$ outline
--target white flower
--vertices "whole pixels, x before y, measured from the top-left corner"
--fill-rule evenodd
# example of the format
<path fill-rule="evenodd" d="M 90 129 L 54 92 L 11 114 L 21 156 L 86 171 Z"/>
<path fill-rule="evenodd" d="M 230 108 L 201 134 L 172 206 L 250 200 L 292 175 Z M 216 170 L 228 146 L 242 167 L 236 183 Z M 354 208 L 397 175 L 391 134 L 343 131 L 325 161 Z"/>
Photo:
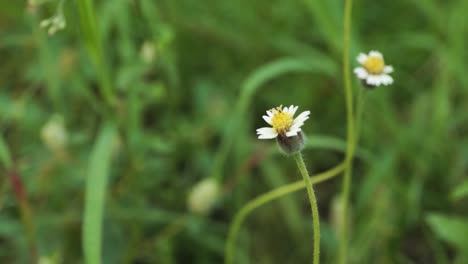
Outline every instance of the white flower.
<path fill-rule="evenodd" d="M 140 51 L 140 56 L 143 61 L 148 64 L 152 63 L 154 60 L 156 56 L 156 48 L 154 43 L 150 41 L 145 41 L 142 45 Z"/>
<path fill-rule="evenodd" d="M 49 35 L 54 35 L 57 31 L 62 30 L 66 27 L 66 21 L 62 13 L 58 12 L 57 14 L 47 19 L 41 21 L 40 23 L 40 27 L 45 28 L 46 28 Z"/>
<path fill-rule="evenodd" d="M 220 195 L 220 187 L 217 181 L 211 177 L 203 180 L 196 184 L 191 191 L 188 197 L 187 203 L 190 211 L 195 213 L 202 214 L 206 214 L 210 212 L 210 211 L 218 200 Z"/>
<path fill-rule="evenodd" d="M 365 84 L 376 87 L 382 85 L 389 85 L 393 83 L 393 78 L 389 74 L 393 72 L 393 67 L 385 64 L 383 56 L 380 52 L 376 51 L 370 51 L 368 55 L 360 53 L 356 60 L 361 64 L 361 67 L 355 67 L 354 72 L 358 78 L 366 82 Z"/>
<path fill-rule="evenodd" d="M 63 117 L 56 115 L 51 117 L 47 123 L 42 127 L 41 132 L 41 137 L 44 143 L 51 151 L 59 153 L 63 151 L 66 146 L 68 137 L 67 132 L 64 125 Z"/>
<path fill-rule="evenodd" d="M 279 135 L 283 137 L 290 137 L 297 136 L 300 131 L 301 131 L 301 127 L 304 123 L 309 117 L 310 111 L 305 111 L 300 114 L 294 119 L 293 118 L 298 106 L 291 105 L 289 108 L 287 107 L 282 108 L 282 106 L 266 111 L 267 115 L 263 115 L 263 119 L 273 127 L 265 127 L 257 129 L 258 139 L 271 139 L 275 138 Z"/>

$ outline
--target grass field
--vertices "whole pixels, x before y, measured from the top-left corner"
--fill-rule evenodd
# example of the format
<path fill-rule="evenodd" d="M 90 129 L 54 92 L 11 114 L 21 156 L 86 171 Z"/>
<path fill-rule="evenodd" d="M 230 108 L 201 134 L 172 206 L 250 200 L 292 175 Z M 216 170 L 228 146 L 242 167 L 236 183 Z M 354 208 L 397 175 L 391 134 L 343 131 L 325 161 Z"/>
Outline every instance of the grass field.
<path fill-rule="evenodd" d="M 266 125 L 262 117 L 267 109 L 279 106 L 299 105 L 299 111 L 311 110 L 310 118 L 302 128 L 308 139 L 303 154 L 309 173 L 317 174 L 342 165 L 337 176 L 314 185 L 320 216 L 321 263 L 338 263 L 340 244 L 347 247 L 346 263 L 468 264 L 468 36 L 468 0 L 438 1 L 434 0 L 380 1 L 354 0 L 352 6 L 349 46 L 344 40 L 344 0 L 247 1 L 187 0 L 31 0 L 26 1 L 1 1 L 0 13 L 0 263 L 96 264 L 105 263 L 217 264 L 225 261 L 227 237 L 236 214 L 251 200 L 267 192 L 302 179 L 293 159 L 279 152 L 275 141 L 258 140 L 254 130 Z M 234 244 L 234 263 L 261 264 L 312 263 L 314 235 L 306 189 L 301 186 L 297 190 L 265 203 L 246 214 Z M 366 90 L 352 72 L 359 53 L 377 49 L 384 54 L 386 63 L 394 67 L 394 84 Z M 349 115 L 344 84 L 343 53 L 349 60 L 354 118 L 360 118 L 359 137 L 352 169 L 346 161 L 350 156 Z M 348 215 L 343 216 L 342 184 L 344 168 L 352 173 Z M 192 190 L 207 180 L 212 184 L 195 195 Z M 348 243 L 344 244 L 339 234 L 348 229 Z"/>

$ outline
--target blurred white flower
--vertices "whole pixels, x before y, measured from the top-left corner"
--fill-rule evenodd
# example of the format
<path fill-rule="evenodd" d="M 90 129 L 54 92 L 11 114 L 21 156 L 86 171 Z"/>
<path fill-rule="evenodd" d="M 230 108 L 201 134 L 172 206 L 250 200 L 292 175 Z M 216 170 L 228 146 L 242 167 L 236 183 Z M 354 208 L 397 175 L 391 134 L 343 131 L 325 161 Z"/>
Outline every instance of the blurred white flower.
<path fill-rule="evenodd" d="M 40 26 L 40 27 L 45 28 L 46 28 L 49 35 L 54 35 L 57 31 L 62 30 L 66 27 L 66 21 L 62 13 L 58 12 L 57 14 L 47 19 L 41 21 Z"/>
<path fill-rule="evenodd" d="M 56 263 L 51 259 L 53 258 L 46 256 L 41 256 L 39 259 L 39 264 L 52 264 Z"/>
<path fill-rule="evenodd" d="M 266 111 L 267 115 L 263 115 L 263 119 L 273 127 L 265 127 L 257 129 L 258 139 L 272 139 L 278 137 L 278 135 L 284 138 L 289 137 L 297 136 L 300 131 L 301 131 L 301 127 L 304 123 L 309 117 L 310 111 L 305 111 L 300 114 L 293 120 L 293 117 L 298 108 L 298 106 L 291 105 L 289 108 L 287 107 L 282 108 L 282 106 Z"/>
<path fill-rule="evenodd" d="M 389 74 L 393 72 L 393 67 L 385 64 L 383 56 L 380 52 L 376 51 L 370 51 L 368 55 L 361 52 L 357 58 L 357 60 L 362 66 L 354 68 L 354 72 L 358 78 L 364 82 L 364 84 L 373 87 L 377 87 L 381 85 L 389 85 L 393 83 L 393 78 Z"/>
<path fill-rule="evenodd" d="M 63 152 L 66 146 L 68 138 L 67 132 L 64 126 L 63 118 L 60 116 L 52 116 L 46 124 L 42 127 L 41 132 L 41 138 L 43 142 L 52 152 L 59 153 Z"/>
<path fill-rule="evenodd" d="M 196 184 L 191 191 L 188 197 L 188 201 L 187 201 L 189 209 L 192 212 L 200 214 L 205 214 L 209 213 L 215 204 L 218 200 L 220 195 L 220 187 L 218 182 L 214 179 L 210 177 L 203 180 Z"/>
<path fill-rule="evenodd" d="M 344 225 L 343 217 L 344 211 L 343 200 L 341 196 L 339 195 L 335 195 L 332 199 L 331 204 L 331 208 L 329 217 L 332 228 L 334 229 L 337 235 L 338 238 L 343 231 Z M 347 222 L 346 221 L 348 230 L 351 227 L 349 219 L 352 219 L 352 210 L 348 210 L 349 217 L 348 221 Z M 352 207 L 351 203 L 349 206 Z"/>
<path fill-rule="evenodd" d="M 142 45 L 140 51 L 140 56 L 143 61 L 148 64 L 152 63 L 154 60 L 156 56 L 156 48 L 154 43 L 150 41 L 145 41 Z"/>

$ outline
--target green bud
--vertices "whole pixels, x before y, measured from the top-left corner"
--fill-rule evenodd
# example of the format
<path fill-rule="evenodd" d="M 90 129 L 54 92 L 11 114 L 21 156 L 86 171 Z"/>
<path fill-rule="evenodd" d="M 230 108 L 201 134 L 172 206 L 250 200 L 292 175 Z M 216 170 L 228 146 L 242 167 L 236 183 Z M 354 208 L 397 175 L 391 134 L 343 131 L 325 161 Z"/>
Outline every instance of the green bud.
<path fill-rule="evenodd" d="M 305 143 L 305 137 L 304 133 L 301 131 L 295 136 L 291 137 L 287 137 L 287 136 L 283 134 L 279 134 L 276 138 L 277 143 L 281 150 L 281 151 L 287 155 L 291 155 L 301 151 L 304 147 Z"/>

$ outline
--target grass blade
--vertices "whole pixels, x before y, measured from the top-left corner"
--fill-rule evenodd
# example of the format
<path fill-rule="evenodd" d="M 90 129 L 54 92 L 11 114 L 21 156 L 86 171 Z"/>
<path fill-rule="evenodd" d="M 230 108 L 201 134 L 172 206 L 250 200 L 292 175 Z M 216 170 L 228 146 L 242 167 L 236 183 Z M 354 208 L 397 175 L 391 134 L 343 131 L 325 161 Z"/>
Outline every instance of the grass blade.
<path fill-rule="evenodd" d="M 106 187 L 109 175 L 112 153 L 112 147 L 116 133 L 116 129 L 114 125 L 108 123 L 103 125 L 93 149 L 90 157 L 86 185 L 85 202 L 83 228 L 83 246 L 85 263 L 90 264 L 97 264 L 101 263 L 101 248 L 102 224 Z"/>

